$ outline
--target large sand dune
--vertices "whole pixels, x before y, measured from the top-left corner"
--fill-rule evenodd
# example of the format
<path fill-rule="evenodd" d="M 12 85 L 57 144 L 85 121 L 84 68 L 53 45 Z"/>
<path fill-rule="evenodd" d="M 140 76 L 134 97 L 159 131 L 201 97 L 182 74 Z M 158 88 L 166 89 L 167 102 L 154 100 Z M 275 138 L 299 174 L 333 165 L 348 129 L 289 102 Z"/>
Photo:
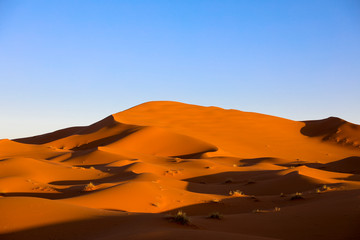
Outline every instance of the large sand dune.
<path fill-rule="evenodd" d="M 360 239 L 360 126 L 332 117 L 322 120 L 300 122 L 261 114 L 164 101 L 160 102 L 148 102 L 110 116 L 89 126 L 69 128 L 37 136 L 12 140 L 0 139 L 0 239 L 201 239 Z M 174 222 L 172 218 L 180 209 L 189 216 L 190 223 L 184 225 Z M 223 215 L 221 219 L 212 219 L 207 216 L 215 211 Z"/>

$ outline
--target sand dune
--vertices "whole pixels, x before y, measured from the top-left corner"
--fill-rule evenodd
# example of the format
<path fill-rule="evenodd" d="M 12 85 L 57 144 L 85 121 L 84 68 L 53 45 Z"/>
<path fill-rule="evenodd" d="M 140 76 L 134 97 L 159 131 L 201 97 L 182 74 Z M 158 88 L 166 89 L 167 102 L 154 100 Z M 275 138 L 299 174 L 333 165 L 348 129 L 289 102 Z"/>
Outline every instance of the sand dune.
<path fill-rule="evenodd" d="M 115 114 L 89 126 L 73 127 L 37 136 L 11 140 L 6 139 L 0 140 L 0 227 L 0 239 L 198 239 L 359 239 L 360 207 L 360 126 L 338 118 L 299 122 L 262 114 L 164 101 L 145 103 Z M 186 212 L 190 219 L 190 224 L 181 225 L 171 219 L 178 210 Z M 220 220 L 208 218 L 209 213 L 218 212 L 223 215 Z"/>
<path fill-rule="evenodd" d="M 198 156 L 205 153 L 210 152 L 217 151 L 217 147 L 203 141 L 195 139 L 191 137 L 184 135 L 176 134 L 161 128 L 153 127 L 146 127 L 132 134 L 122 138 L 121 140 L 112 143 L 107 146 L 108 151 L 112 151 L 116 152 L 118 148 L 119 149 L 125 149 L 130 151 L 143 153 L 157 156 L 190 157 Z"/>
<path fill-rule="evenodd" d="M 328 163 L 323 165 L 324 168 L 330 171 L 340 172 L 347 173 L 351 173 L 360 174 L 360 157 L 353 156 L 347 158 L 332 162 Z"/>
<path fill-rule="evenodd" d="M 334 117 L 331 117 L 326 119 L 321 120 L 309 121 L 305 121 L 305 127 L 300 131 L 305 135 L 313 137 L 320 137 L 324 141 L 328 141 L 347 146 L 349 147 L 360 148 L 360 127 L 357 125 L 348 122 L 342 119 Z"/>

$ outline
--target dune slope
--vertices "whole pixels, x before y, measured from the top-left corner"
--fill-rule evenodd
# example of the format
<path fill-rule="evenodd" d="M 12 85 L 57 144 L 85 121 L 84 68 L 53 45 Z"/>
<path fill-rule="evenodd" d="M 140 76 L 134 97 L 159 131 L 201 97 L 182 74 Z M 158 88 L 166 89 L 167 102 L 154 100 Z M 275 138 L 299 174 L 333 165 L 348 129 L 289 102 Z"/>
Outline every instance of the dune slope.
<path fill-rule="evenodd" d="M 73 127 L 37 136 L 11 140 L 6 139 L 0 140 L 0 213 L 0 239 L 180 239 L 199 239 L 358 239 L 360 234 L 358 230 L 360 209 L 360 126 L 338 118 L 299 122 L 262 114 L 193 105 L 176 102 L 160 101 L 145 103 L 107 117 L 89 126 Z M 189 222 L 183 225 L 176 222 L 174 216 L 180 209 L 188 215 Z"/>

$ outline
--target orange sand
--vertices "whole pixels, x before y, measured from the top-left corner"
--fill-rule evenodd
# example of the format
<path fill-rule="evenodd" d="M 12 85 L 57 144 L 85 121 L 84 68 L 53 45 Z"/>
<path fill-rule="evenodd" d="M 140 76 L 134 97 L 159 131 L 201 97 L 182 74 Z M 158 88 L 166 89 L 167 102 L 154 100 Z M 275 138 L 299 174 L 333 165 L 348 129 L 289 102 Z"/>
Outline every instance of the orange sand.
<path fill-rule="evenodd" d="M 145 103 L 108 117 L 90 126 L 69 128 L 38 136 L 12 140 L 4 139 L 0 141 L 0 239 L 158 239 L 360 239 L 360 126 L 333 117 L 322 120 L 299 122 L 261 114 L 163 101 Z M 171 221 L 169 216 L 174 214 L 180 209 L 189 216 L 190 224 L 182 225 Z M 222 220 L 207 218 L 211 212 L 220 212 Z M 298 193 L 300 199 L 291 200 Z"/>

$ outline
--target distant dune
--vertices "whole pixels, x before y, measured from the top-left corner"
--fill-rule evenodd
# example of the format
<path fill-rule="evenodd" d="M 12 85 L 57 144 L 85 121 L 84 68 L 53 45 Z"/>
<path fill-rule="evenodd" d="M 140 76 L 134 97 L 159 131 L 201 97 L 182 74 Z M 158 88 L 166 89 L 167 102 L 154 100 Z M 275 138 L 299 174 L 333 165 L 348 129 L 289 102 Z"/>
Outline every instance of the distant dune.
<path fill-rule="evenodd" d="M 300 122 L 262 114 L 164 101 L 145 103 L 107 117 L 89 126 L 67 128 L 42 135 L 12 140 L 2 139 L 0 143 L 0 239 L 146 239 L 320 239 L 360 239 L 360 126 L 335 117 L 319 120 Z M 179 210 L 185 212 L 187 216 L 174 217 Z"/>

